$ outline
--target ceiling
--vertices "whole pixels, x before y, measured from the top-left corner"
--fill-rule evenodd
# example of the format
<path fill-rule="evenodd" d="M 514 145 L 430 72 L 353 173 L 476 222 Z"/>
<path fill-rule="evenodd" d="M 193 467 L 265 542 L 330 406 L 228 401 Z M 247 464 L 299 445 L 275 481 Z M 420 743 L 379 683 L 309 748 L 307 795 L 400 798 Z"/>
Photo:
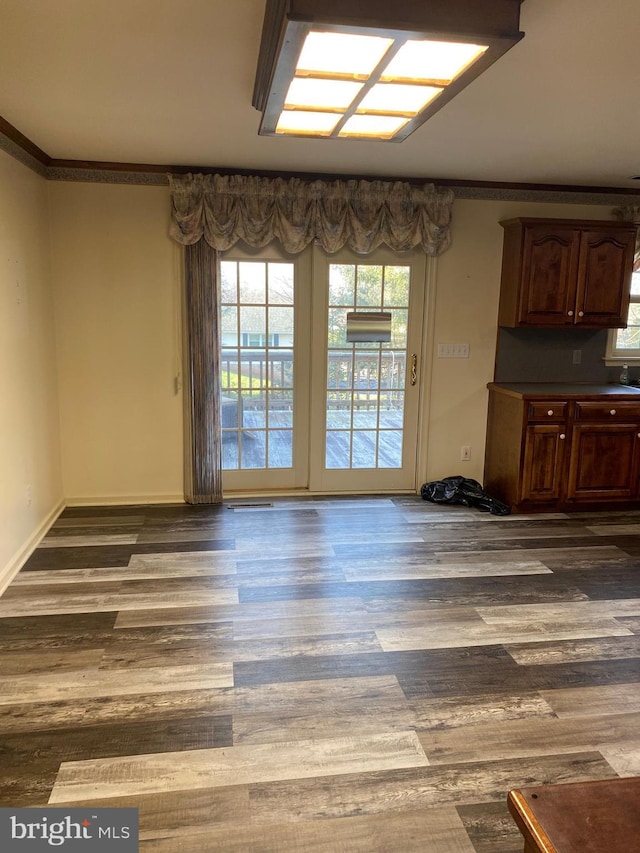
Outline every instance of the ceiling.
<path fill-rule="evenodd" d="M 522 41 L 403 142 L 288 139 L 258 136 L 259 113 L 250 105 L 266 0 L 0 0 L 0 115 L 54 159 L 302 172 L 640 189 L 640 182 L 630 179 L 640 173 L 640 113 L 636 89 L 640 83 L 640 8 L 635 0 L 525 0 L 521 10 Z"/>

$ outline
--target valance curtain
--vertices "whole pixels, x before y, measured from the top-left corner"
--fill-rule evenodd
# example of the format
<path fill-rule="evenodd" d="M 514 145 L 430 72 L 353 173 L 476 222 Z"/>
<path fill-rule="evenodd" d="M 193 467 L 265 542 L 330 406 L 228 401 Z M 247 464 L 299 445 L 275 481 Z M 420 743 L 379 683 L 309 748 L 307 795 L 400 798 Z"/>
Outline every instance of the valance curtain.
<path fill-rule="evenodd" d="M 264 247 L 276 239 L 288 253 L 299 253 L 314 240 L 330 254 L 346 246 L 359 254 L 368 254 L 382 244 L 400 252 L 420 246 L 427 255 L 437 256 L 450 246 L 450 228 L 454 196 L 452 190 L 427 184 L 419 187 L 403 182 L 340 180 L 330 182 L 248 176 L 187 174 L 168 176 L 171 193 L 171 236 L 185 247 L 186 372 L 185 497 L 189 503 L 222 503 L 222 490 L 219 354 L 219 253 L 242 241 L 254 248 Z"/>
<path fill-rule="evenodd" d="M 235 175 L 230 176 L 190 174 L 185 176 L 169 176 L 172 198 L 172 237 L 184 245 L 192 245 L 202 238 L 215 250 L 227 250 L 240 240 L 254 247 L 262 247 L 277 239 L 288 253 L 299 253 L 315 239 L 326 252 L 333 253 L 346 246 L 359 253 L 368 253 L 383 244 L 398 252 L 420 246 L 428 255 L 438 255 L 449 246 L 453 191 L 428 184 L 417 188 L 405 182 L 350 180 L 329 182 L 276 179 Z"/>

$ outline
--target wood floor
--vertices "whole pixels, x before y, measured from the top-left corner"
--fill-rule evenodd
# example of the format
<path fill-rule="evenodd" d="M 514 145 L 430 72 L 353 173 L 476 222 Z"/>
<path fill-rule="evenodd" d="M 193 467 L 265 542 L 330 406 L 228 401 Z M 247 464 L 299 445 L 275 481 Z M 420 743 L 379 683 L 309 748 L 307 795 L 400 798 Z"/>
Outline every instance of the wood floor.
<path fill-rule="evenodd" d="M 143 853 L 339 851 L 359 853 L 521 853 L 522 839 L 507 811 L 506 796 L 511 787 L 640 775 L 640 512 L 496 517 L 470 509 L 437 507 L 414 497 L 282 499 L 262 508 L 162 506 L 67 509 L 0 600 L 0 806 L 133 806 L 139 808 Z"/>

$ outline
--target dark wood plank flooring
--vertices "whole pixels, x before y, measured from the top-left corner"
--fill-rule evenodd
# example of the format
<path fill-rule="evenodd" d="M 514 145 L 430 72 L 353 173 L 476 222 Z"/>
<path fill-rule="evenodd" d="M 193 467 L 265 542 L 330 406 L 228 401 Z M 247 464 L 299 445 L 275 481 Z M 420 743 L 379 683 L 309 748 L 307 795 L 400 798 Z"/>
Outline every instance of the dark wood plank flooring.
<path fill-rule="evenodd" d="M 145 853 L 185 851 L 354 851 L 358 853 L 521 853 L 522 839 L 506 809 L 509 788 L 640 774 L 640 511 L 499 518 L 461 507 L 437 507 L 414 497 L 276 499 L 263 508 L 160 506 L 67 508 L 0 600 L 0 806 L 135 806 L 140 810 L 141 848 Z"/>

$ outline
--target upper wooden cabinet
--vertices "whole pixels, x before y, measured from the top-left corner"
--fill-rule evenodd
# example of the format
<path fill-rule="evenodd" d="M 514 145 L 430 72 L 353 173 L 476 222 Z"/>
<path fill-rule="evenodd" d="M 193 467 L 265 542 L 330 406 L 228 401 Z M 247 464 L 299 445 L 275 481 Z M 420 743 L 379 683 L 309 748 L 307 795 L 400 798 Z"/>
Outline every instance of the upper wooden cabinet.
<path fill-rule="evenodd" d="M 504 238 L 499 320 L 499 325 L 508 327 L 529 326 L 577 326 L 597 328 L 624 327 L 626 323 L 636 235 L 636 224 L 625 222 L 519 218 L 502 222 Z"/>

